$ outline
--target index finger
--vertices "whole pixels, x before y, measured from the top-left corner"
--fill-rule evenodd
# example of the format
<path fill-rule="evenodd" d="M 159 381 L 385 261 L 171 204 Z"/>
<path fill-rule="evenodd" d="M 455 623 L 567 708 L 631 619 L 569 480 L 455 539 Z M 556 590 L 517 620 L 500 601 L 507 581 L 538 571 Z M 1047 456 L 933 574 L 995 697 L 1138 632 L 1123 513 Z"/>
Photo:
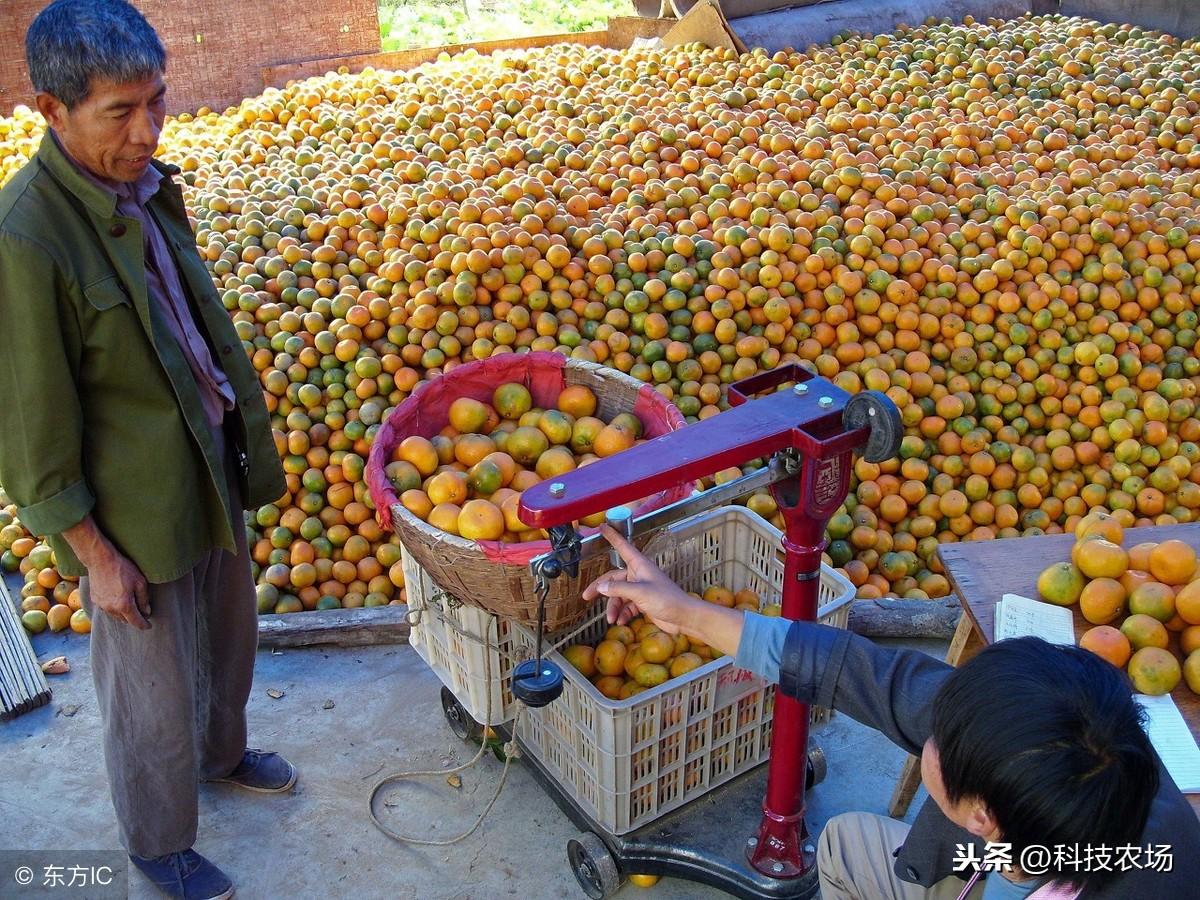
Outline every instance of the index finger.
<path fill-rule="evenodd" d="M 605 524 L 601 528 L 601 533 L 627 565 L 647 561 L 644 556 L 631 542 L 609 525 Z"/>

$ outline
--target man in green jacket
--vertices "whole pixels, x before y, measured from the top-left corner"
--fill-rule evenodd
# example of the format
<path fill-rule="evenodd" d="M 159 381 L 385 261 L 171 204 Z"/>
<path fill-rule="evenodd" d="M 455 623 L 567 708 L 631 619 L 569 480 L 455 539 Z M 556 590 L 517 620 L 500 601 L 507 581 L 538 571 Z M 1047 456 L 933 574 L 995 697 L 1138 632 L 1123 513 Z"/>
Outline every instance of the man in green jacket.
<path fill-rule="evenodd" d="M 246 749 L 246 708 L 258 635 L 255 596 L 241 510 L 280 499 L 286 488 L 258 380 L 197 251 L 174 168 L 153 159 L 164 118 L 165 52 L 151 25 L 125 0 L 57 0 L 41 12 L 28 31 L 25 53 L 38 107 L 50 127 L 35 158 L 0 191 L 0 394 L 6 401 L 0 434 L 0 479 L 30 530 L 48 537 L 63 575 L 82 576 L 81 593 L 93 619 L 92 668 L 103 724 L 106 767 L 123 843 L 135 864 L 168 895 L 197 899 L 232 896 L 230 879 L 194 850 L 199 780 L 229 781 L 257 791 L 287 791 L 295 783 L 295 769 L 279 755 Z"/>

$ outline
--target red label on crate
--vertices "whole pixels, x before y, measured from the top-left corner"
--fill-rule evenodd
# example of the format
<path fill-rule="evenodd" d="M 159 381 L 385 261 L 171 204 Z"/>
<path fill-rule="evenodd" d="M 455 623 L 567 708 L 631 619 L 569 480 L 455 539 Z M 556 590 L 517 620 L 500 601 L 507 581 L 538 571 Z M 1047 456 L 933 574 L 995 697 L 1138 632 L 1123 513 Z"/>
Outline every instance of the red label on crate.
<path fill-rule="evenodd" d="M 730 666 L 723 670 L 718 677 L 718 687 L 722 687 L 728 685 L 751 681 L 755 679 L 754 674 L 750 671 Z"/>

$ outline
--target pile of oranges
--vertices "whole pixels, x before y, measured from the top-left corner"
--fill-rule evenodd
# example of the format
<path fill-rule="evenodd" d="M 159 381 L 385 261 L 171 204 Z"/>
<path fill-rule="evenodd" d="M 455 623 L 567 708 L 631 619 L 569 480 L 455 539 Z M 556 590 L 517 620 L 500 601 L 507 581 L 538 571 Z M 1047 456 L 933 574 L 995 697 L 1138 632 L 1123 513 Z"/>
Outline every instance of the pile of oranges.
<path fill-rule="evenodd" d="M 17 508 L 0 488 L 0 579 L 6 574 L 20 573 L 26 580 L 21 590 L 19 603 L 22 623 L 28 632 L 37 633 L 47 630 L 58 632 L 68 629 L 81 634 L 91 633 L 91 623 L 87 611 L 83 609 L 77 579 L 63 578 L 54 566 L 52 550 L 28 531 L 17 516 Z"/>
<path fill-rule="evenodd" d="M 490 404 L 464 396 L 454 400 L 449 409 L 449 423 L 432 439 L 412 435 L 400 441 L 384 471 L 406 510 L 440 530 L 472 540 L 529 541 L 548 537 L 541 529 L 531 529 L 519 519 L 518 508 L 522 492 L 543 480 L 551 479 L 640 443 L 644 425 L 634 413 L 619 413 L 608 423 L 596 417 L 598 399 L 589 388 L 579 385 L 568 386 L 557 396 L 555 409 L 535 409 L 530 391 L 522 384 L 508 383 L 496 387 Z M 600 525 L 604 520 L 604 511 L 581 521 L 585 525 Z"/>
<path fill-rule="evenodd" d="M 1200 58 L 1197 45 L 1143 29 L 1054 16 L 1006 21 L 935 22 L 797 51 L 735 53 L 696 46 L 622 50 L 574 45 L 442 57 L 411 71 L 337 72 L 270 90 L 222 113 L 204 110 L 167 121 L 160 154 L 181 167 L 200 250 L 261 381 L 289 482 L 287 495 L 247 518 L 264 610 L 401 600 L 394 540 L 375 525 L 363 465 L 382 418 L 420 383 L 469 360 L 535 348 L 608 364 L 654 386 L 693 421 L 722 411 L 729 382 L 784 363 L 802 363 L 850 391 L 881 389 L 899 406 L 907 429 L 899 460 L 855 466 L 851 498 L 829 525 L 829 556 L 864 596 L 936 597 L 949 591 L 936 554 L 938 543 L 1070 530 L 1092 509 L 1108 509 L 1122 525 L 1192 521 L 1200 508 L 1200 419 L 1196 412 L 1200 231 Z M 24 111 L 0 123 L 0 179 L 32 154 L 42 125 Z M 764 493 L 749 502 L 768 519 L 778 514 Z"/>
<path fill-rule="evenodd" d="M 690 672 L 722 654 L 705 644 L 692 640 L 683 634 L 669 635 L 640 615 L 625 625 L 611 625 L 603 639 L 594 645 L 574 644 L 563 649 L 563 656 L 606 697 L 615 700 L 624 700 Z M 712 604 L 776 616 L 781 615 L 779 602 L 764 604 L 759 594 L 749 589 L 734 591 L 717 583 L 706 587 L 703 593 L 691 595 Z"/>
<path fill-rule="evenodd" d="M 1115 517 L 1094 510 L 1078 522 L 1070 560 L 1052 564 L 1039 575 L 1038 590 L 1044 600 L 1063 606 L 1078 605 L 1082 617 L 1094 626 L 1082 635 L 1079 645 L 1101 656 L 1119 668 L 1126 668 L 1136 690 L 1153 695 L 1171 692 L 1183 677 L 1193 692 L 1200 693 L 1200 576 L 1195 549 L 1178 539 L 1140 543 L 1126 550 L 1122 545 L 1125 531 Z"/>

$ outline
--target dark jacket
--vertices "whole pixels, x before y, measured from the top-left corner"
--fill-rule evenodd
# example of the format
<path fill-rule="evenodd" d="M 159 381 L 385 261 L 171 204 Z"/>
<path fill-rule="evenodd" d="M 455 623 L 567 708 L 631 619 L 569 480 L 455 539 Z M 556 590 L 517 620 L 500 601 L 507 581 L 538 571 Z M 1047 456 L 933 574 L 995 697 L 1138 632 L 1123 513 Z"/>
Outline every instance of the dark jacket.
<path fill-rule="evenodd" d="M 789 631 L 782 658 L 780 690 L 802 702 L 831 707 L 880 732 L 909 753 L 918 754 L 932 732 L 932 699 L 953 669 L 947 664 L 921 652 L 882 648 L 850 632 L 810 623 L 795 623 Z M 1200 897 L 1200 820 L 1160 763 L 1160 785 L 1140 844 L 1171 845 L 1174 865 L 1171 872 L 1136 869 L 1120 874 L 1101 890 L 1086 890 L 1080 897 L 1113 900 Z M 952 874 L 956 844 L 975 843 L 982 849 L 982 842 L 947 819 L 932 800 L 924 802 L 902 847 L 897 851 L 894 869 L 900 879 L 928 887 Z"/>

